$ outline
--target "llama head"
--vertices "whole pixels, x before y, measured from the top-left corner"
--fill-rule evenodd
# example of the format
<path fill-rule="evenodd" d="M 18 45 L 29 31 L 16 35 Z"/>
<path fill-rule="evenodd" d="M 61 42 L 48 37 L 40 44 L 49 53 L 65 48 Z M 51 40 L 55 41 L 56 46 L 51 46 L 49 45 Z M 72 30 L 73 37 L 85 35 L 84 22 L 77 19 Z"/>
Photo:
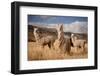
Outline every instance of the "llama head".
<path fill-rule="evenodd" d="M 34 28 L 33 34 L 36 33 L 37 33 L 38 29 L 39 28 Z"/>
<path fill-rule="evenodd" d="M 78 38 L 75 34 L 71 34 L 71 39 L 74 41 L 78 39 Z"/>
<path fill-rule="evenodd" d="M 39 28 L 34 28 L 35 33 L 38 29 Z"/>
<path fill-rule="evenodd" d="M 57 31 L 59 31 L 63 32 L 63 24 L 58 24 L 57 29 Z"/>
<path fill-rule="evenodd" d="M 71 38 L 74 37 L 74 34 L 71 34 Z"/>

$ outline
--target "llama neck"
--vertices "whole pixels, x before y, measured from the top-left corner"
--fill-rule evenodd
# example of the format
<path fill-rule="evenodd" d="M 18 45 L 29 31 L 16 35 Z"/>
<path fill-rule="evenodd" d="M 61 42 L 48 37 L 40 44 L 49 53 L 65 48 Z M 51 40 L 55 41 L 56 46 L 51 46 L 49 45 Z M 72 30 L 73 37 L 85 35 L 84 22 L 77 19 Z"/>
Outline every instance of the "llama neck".
<path fill-rule="evenodd" d="M 75 41 L 74 37 L 73 36 L 72 39 L 71 37 L 73 44 Z"/>
<path fill-rule="evenodd" d="M 39 34 L 35 32 L 34 31 L 34 35 L 37 42 L 40 38 Z"/>
<path fill-rule="evenodd" d="M 64 35 L 63 32 L 59 31 L 58 32 L 58 40 L 60 40 L 64 39 Z"/>

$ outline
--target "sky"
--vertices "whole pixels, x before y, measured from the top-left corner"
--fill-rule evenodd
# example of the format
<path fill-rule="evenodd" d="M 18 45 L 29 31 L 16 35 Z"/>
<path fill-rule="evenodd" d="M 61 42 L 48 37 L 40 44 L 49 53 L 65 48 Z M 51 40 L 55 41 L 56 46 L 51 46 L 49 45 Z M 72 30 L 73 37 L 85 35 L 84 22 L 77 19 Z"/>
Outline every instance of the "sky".
<path fill-rule="evenodd" d="M 32 25 L 37 24 L 43 26 L 52 27 L 50 26 L 54 27 L 56 23 L 57 24 L 64 24 L 64 31 L 67 32 L 83 33 L 86 33 L 88 30 L 88 17 L 84 17 L 74 16 L 57 16 L 43 15 L 28 15 L 28 25 Z"/>
<path fill-rule="evenodd" d="M 79 21 L 84 22 L 82 21 L 86 22 L 87 21 L 87 17 L 79 17 L 75 16 L 77 17 L 73 16 L 51 16 L 47 15 L 49 16 L 45 15 L 28 15 L 28 23 L 35 23 L 39 24 L 37 23 L 46 24 L 57 24 L 61 23 L 65 24 L 69 24 L 76 21 Z"/>

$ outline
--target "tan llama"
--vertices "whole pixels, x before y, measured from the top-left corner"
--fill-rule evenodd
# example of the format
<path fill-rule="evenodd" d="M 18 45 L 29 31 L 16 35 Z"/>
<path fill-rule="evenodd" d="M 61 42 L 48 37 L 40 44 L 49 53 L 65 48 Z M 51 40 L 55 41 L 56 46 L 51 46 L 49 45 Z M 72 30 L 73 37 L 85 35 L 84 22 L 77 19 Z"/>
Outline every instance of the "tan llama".
<path fill-rule="evenodd" d="M 43 49 L 45 45 L 48 45 L 49 48 L 53 48 L 53 44 L 55 40 L 53 36 L 49 36 L 43 37 L 41 38 L 38 32 L 38 28 L 34 28 L 34 33 L 33 31 L 36 41 L 36 43 L 42 47 Z"/>
<path fill-rule="evenodd" d="M 64 38 L 63 25 L 64 24 L 59 24 L 61 25 L 58 25 L 56 29 L 57 29 L 58 37 L 55 42 L 54 45 L 56 50 L 60 50 L 61 51 L 70 53 L 71 47 L 71 45 L 70 38 Z"/>

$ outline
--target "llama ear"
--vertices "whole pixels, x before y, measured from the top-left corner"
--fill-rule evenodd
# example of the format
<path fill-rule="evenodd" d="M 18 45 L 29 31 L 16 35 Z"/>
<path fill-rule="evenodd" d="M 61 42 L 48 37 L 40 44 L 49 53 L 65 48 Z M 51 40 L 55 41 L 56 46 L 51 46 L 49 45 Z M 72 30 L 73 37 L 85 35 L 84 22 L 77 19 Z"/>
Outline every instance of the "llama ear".
<path fill-rule="evenodd" d="M 63 24 L 60 26 L 63 27 Z"/>
<path fill-rule="evenodd" d="M 64 30 L 63 29 L 63 24 L 58 24 L 56 28 L 58 31 Z"/>
<path fill-rule="evenodd" d="M 62 24 L 60 24 L 58 25 L 59 29 L 62 27 Z"/>
<path fill-rule="evenodd" d="M 63 24 L 60 25 L 60 30 L 63 31 Z"/>

